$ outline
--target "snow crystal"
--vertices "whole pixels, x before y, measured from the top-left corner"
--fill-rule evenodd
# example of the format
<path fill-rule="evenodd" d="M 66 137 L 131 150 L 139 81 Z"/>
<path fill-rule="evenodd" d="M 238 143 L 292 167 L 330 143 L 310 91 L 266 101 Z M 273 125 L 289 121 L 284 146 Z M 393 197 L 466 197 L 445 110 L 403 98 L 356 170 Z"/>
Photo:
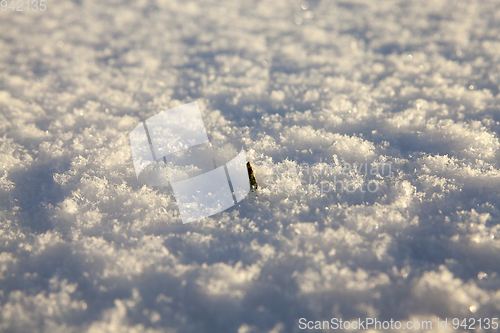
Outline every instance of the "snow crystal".
<path fill-rule="evenodd" d="M 499 138 L 500 124 L 500 5 L 493 1 L 470 0 L 410 1 L 181 1 L 106 2 L 79 0 L 47 2 L 47 11 L 0 11 L 0 332 L 299 332 L 299 319 L 315 320 L 374 318 L 381 320 L 432 321 L 436 332 L 438 318 L 495 318 L 500 310 Z M 136 125 L 161 112 L 197 100 L 218 165 L 225 163 L 244 149 L 246 159 L 251 161 L 259 188 L 229 210 L 183 226 L 171 186 L 155 187 L 143 185 L 136 179 L 128 137 Z"/>

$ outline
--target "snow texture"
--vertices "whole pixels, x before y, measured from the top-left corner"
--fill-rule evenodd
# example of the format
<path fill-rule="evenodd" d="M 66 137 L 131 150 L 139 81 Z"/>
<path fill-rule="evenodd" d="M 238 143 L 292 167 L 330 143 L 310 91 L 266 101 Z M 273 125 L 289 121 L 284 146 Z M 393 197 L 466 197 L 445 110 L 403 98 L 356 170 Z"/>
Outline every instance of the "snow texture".
<path fill-rule="evenodd" d="M 456 317 L 493 318 L 500 312 L 500 157 L 498 136 L 500 129 L 500 2 L 491 0 L 371 1 L 206 0 L 72 1 L 46 0 L 47 11 L 0 12 L 0 332 L 299 332 L 299 319 L 320 320 L 375 317 L 381 320 L 433 320 Z M 235 157 L 243 144 L 260 188 L 225 212 L 183 226 L 171 187 L 153 187 L 139 184 L 134 171 L 129 140 L 130 132 L 141 122 L 162 111 L 198 100 L 209 138 L 223 162 Z"/>

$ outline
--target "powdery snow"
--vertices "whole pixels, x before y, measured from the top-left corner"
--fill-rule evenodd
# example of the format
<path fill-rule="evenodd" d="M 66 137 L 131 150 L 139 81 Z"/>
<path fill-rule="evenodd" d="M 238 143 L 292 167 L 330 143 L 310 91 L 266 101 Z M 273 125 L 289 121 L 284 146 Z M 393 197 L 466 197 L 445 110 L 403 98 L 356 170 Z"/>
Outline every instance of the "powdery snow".
<path fill-rule="evenodd" d="M 299 332 L 299 318 L 313 320 L 376 318 L 380 320 L 433 321 L 435 333 L 437 318 L 449 318 L 448 332 L 452 331 L 451 318 L 495 318 L 500 311 L 500 181 L 498 133 L 500 129 L 500 4 L 494 0 L 372 1 L 180 1 L 47 1 L 45 12 L 0 12 L 0 332 Z M 238 153 L 242 142 L 259 184 L 259 190 L 225 212 L 183 226 L 171 187 L 142 186 L 135 177 L 128 136 L 135 125 L 164 110 L 198 100 L 210 140 L 219 158 L 227 161 Z"/>

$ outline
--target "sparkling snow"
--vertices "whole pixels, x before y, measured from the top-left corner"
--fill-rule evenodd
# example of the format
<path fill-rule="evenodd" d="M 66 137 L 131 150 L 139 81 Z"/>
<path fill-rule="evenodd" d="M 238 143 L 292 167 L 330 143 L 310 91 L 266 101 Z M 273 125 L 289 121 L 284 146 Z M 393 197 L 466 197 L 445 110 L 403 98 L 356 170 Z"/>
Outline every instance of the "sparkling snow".
<path fill-rule="evenodd" d="M 307 2 L 278 0 L 246 1 L 121 1 L 47 0 L 45 12 L 0 11 L 0 332 L 299 332 L 299 318 L 314 320 L 372 318 L 405 322 L 451 318 L 495 318 L 500 310 L 500 140 L 500 3 L 492 0 L 377 1 L 367 0 L 338 1 L 316 0 Z M 236 156 L 243 142 L 247 159 L 252 162 L 260 189 L 227 211 L 183 226 L 171 187 L 142 186 L 136 179 L 128 138 L 134 126 L 159 112 L 198 100 L 209 138 L 223 160 Z M 390 164 L 390 172 L 374 171 L 370 169 Z"/>

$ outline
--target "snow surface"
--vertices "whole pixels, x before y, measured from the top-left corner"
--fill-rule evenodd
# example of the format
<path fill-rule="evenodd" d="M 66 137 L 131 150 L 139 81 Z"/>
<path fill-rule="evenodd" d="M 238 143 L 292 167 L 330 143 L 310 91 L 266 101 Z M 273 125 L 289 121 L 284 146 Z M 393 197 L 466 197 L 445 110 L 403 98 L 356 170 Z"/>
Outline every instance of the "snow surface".
<path fill-rule="evenodd" d="M 381 320 L 434 320 L 447 317 L 497 318 L 500 308 L 500 162 L 498 134 L 500 130 L 500 2 L 479 0 L 380 1 L 364 0 L 342 1 L 229 0 L 185 1 L 64 1 L 48 0 L 46 12 L 0 12 L 0 332 L 298 332 L 300 319 L 321 320 L 375 317 Z M 138 123 L 166 109 L 198 100 L 209 137 L 225 160 L 236 155 L 242 142 L 261 188 L 225 212 L 183 226 L 171 188 L 142 186 L 135 177 L 128 136 Z M 337 181 L 372 184 L 373 192 L 351 185 L 351 191 L 318 191 L 318 185 Z M 366 173 L 364 167 L 388 164 L 391 172 Z M 330 172 L 307 172 L 306 165 L 315 165 Z"/>

